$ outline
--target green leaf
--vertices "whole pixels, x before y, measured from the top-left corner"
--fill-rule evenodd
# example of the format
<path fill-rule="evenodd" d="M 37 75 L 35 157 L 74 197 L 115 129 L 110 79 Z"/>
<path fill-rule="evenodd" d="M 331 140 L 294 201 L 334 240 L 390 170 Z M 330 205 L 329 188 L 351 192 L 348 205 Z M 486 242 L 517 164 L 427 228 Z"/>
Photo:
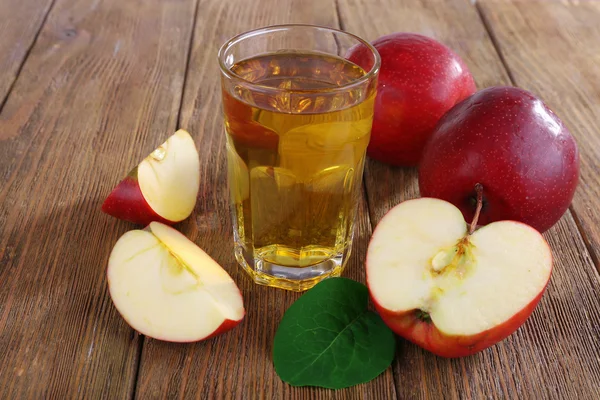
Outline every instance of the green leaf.
<path fill-rule="evenodd" d="M 384 371 L 392 362 L 395 351 L 395 339 L 392 332 L 376 313 L 368 310 L 368 288 L 362 284 L 346 278 L 329 278 L 318 284 L 298 299 L 286 312 L 278 328 L 274 341 L 273 356 L 276 372 L 283 381 L 295 386 L 317 386 L 333 389 L 345 388 L 372 380 Z"/>

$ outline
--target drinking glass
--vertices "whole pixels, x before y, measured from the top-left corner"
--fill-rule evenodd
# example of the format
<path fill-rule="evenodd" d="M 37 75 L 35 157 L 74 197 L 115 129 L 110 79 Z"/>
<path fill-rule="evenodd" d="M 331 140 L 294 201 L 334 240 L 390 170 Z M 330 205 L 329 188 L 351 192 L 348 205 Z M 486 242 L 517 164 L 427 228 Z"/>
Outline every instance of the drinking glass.
<path fill-rule="evenodd" d="M 234 230 L 235 258 L 257 283 L 297 291 L 308 289 L 324 278 L 340 275 L 350 255 L 357 209 L 361 194 L 363 168 L 372 125 L 377 78 L 380 62 L 378 53 L 369 43 L 354 35 L 330 28 L 306 25 L 280 25 L 255 30 L 233 37 L 221 47 L 218 57 L 220 63 L 230 198 Z M 358 56 L 356 63 L 346 59 L 350 51 Z"/>

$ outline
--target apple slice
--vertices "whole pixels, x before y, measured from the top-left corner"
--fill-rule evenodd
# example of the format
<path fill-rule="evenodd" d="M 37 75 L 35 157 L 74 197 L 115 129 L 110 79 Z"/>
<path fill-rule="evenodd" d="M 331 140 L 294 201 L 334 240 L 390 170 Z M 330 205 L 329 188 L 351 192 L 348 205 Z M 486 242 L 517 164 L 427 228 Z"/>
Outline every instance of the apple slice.
<path fill-rule="evenodd" d="M 552 258 L 549 246 L 539 232 L 523 223 L 512 221 L 495 222 L 475 231 L 476 221 L 468 228 L 459 209 L 446 201 L 430 198 L 422 198 L 403 202 L 389 211 L 377 226 L 369 245 L 366 262 L 367 281 L 371 296 L 381 317 L 394 332 L 433 353 L 445 357 L 459 357 L 474 354 L 504 339 L 521 326 L 530 315 L 542 296 L 551 274 Z M 481 188 L 479 188 L 479 211 L 481 208 Z"/>
<path fill-rule="evenodd" d="M 117 218 L 125 220 L 145 226 L 154 220 L 170 225 L 186 219 L 193 211 L 198 193 L 200 180 L 199 165 L 199 156 L 193 140 L 188 132 L 184 130 L 179 130 L 148 156 L 122 180 L 107 198 L 102 206 L 102 211 Z"/>
<path fill-rule="evenodd" d="M 120 238 L 115 245 L 110 256 L 107 273 L 110 295 L 118 311 L 132 328 L 143 334 L 156 339 L 174 342 L 191 342 L 206 339 L 233 328 L 242 320 L 245 314 L 241 293 L 233 280 L 211 257 L 175 229 L 157 222 L 152 222 L 146 229 L 129 231 Z"/>

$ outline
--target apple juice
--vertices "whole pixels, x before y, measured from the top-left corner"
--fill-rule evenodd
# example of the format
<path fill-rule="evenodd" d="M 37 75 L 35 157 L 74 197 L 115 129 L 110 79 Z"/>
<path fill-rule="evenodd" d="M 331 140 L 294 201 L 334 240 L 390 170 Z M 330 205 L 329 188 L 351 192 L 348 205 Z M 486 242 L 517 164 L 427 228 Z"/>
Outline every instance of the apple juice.
<path fill-rule="evenodd" d="M 349 84 L 364 76 L 365 72 L 362 68 L 340 57 L 316 53 L 290 51 L 265 54 L 235 63 L 230 70 L 243 80 L 229 86 L 224 84 L 223 91 L 229 179 L 237 259 L 257 281 L 263 280 L 266 284 L 300 290 L 310 287 L 326 276 L 339 275 L 350 252 L 356 210 L 361 194 L 362 172 L 373 119 L 375 85 L 347 88 Z"/>

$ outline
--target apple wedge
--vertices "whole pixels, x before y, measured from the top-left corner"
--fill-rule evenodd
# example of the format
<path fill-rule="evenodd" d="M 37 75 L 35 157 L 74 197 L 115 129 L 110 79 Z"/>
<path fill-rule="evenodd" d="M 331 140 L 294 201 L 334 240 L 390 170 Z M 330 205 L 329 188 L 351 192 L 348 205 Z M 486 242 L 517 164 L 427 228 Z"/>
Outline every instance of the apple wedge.
<path fill-rule="evenodd" d="M 538 231 L 520 222 L 499 220 L 475 231 L 476 222 L 468 227 L 460 210 L 446 201 L 430 198 L 421 198 L 403 202 L 389 211 L 377 226 L 368 248 L 366 263 L 367 283 L 376 308 L 387 325 L 397 334 L 437 355 L 447 357 L 461 357 L 476 353 L 504 339 L 521 326 L 530 315 L 542 296 L 551 274 L 552 258 L 549 246 Z"/>
<path fill-rule="evenodd" d="M 174 342 L 191 342 L 206 339 L 233 328 L 242 320 L 245 314 L 241 293 L 233 280 L 211 257 L 183 235 L 169 226 L 153 221 L 146 229 L 129 231 L 118 240 L 113 249 L 109 259 L 107 274 L 110 295 L 118 311 L 132 328 L 143 334 L 156 339 Z"/>
<path fill-rule="evenodd" d="M 184 130 L 179 130 L 147 157 L 122 180 L 106 199 L 102 206 L 102 211 L 117 218 L 125 220 L 145 226 L 151 222 L 156 221 L 171 225 L 187 218 L 193 211 L 199 189 L 200 178 L 199 167 L 199 156 L 193 140 L 188 132 Z"/>

